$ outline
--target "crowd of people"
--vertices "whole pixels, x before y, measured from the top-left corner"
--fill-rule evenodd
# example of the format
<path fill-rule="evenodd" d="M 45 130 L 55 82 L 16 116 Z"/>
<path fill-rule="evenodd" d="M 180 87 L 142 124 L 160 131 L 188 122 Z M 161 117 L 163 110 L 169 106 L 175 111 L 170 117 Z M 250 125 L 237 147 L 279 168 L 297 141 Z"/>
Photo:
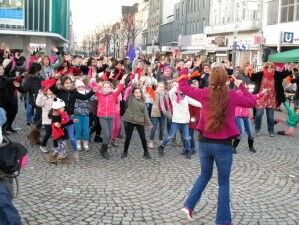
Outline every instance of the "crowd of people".
<path fill-rule="evenodd" d="M 13 126 L 19 107 L 23 107 L 18 96 L 23 100 L 26 113 L 25 122 L 32 130 L 28 136 L 31 141 L 37 144 L 43 153 L 49 153 L 49 162 L 54 163 L 66 163 L 71 160 L 79 161 L 80 150 L 89 151 L 91 142 L 97 143 L 100 155 L 106 160 L 110 160 L 109 146 L 119 147 L 118 139 L 126 136 L 121 158 L 128 157 L 129 147 L 135 126 L 141 140 L 144 159 L 151 159 L 150 149 L 157 149 L 160 157 L 163 157 L 168 144 L 181 148 L 181 155 L 189 159 L 199 150 L 201 172 L 182 210 L 190 220 L 194 208 L 211 177 L 215 160 L 219 177 L 219 192 L 216 224 L 231 224 L 231 217 L 229 201 L 229 178 L 232 161 L 232 154 L 237 154 L 237 147 L 246 131 L 248 140 L 248 149 L 253 153 L 259 150 L 254 147 L 254 137 L 260 134 L 264 110 L 267 115 L 268 134 L 275 138 L 274 126 L 280 122 L 287 125 L 286 131 L 280 131 L 276 134 L 292 136 L 299 121 L 299 88 L 298 64 L 288 64 L 280 71 L 276 70 L 272 63 L 265 63 L 261 71 L 256 72 L 247 60 L 239 67 L 233 67 L 227 62 L 209 64 L 202 61 L 202 57 L 177 58 L 173 55 L 169 57 L 148 57 L 138 53 L 133 61 L 128 58 L 118 59 L 102 55 L 88 58 L 78 56 L 62 55 L 56 47 L 52 47 L 53 55 L 47 56 L 38 51 L 30 51 L 30 55 L 26 58 L 19 52 L 11 53 L 6 46 L 2 44 L 0 52 L 0 126 L 4 135 L 17 132 Z M 286 104 L 283 82 L 286 77 L 290 77 L 290 82 L 297 84 L 294 108 Z M 274 110 L 283 103 L 287 113 L 286 118 L 275 118 Z M 71 142 L 71 156 L 68 156 L 66 140 Z M 42 131 L 43 136 L 33 135 L 34 131 Z M 252 120 L 254 120 L 255 136 L 253 132 Z M 53 151 L 49 152 L 52 146 L 49 141 L 53 141 Z M 147 139 L 147 127 L 150 131 Z M 252 116 L 250 108 L 254 108 Z M 199 146 L 196 136 L 198 132 Z"/>

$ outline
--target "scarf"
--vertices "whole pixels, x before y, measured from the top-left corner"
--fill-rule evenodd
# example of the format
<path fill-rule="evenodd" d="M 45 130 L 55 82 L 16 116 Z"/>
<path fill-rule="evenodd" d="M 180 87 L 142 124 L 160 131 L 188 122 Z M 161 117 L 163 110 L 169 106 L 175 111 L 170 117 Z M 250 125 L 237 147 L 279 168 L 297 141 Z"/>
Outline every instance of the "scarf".
<path fill-rule="evenodd" d="M 274 78 L 274 74 L 275 72 L 274 71 L 271 73 L 264 69 L 263 72 L 263 76 L 269 80 L 273 80 Z"/>
<path fill-rule="evenodd" d="M 112 93 L 114 91 L 109 90 L 109 91 L 102 90 L 102 92 L 104 95 L 108 95 Z"/>

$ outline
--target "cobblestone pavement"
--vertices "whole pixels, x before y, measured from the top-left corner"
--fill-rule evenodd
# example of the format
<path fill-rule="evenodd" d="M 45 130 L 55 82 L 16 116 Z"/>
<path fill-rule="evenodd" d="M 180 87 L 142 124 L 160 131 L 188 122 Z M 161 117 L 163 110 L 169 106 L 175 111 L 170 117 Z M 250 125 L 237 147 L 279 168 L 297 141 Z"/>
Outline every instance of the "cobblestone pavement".
<path fill-rule="evenodd" d="M 18 140 L 28 146 L 30 153 L 30 162 L 19 178 L 20 188 L 19 195 L 15 203 L 21 214 L 24 224 L 32 225 L 39 224 L 51 225 L 58 224 L 66 225 L 71 224 L 160 224 L 178 225 L 183 224 L 214 224 L 216 210 L 217 190 L 217 171 L 214 172 L 213 177 L 195 210 L 193 222 L 188 222 L 179 211 L 199 172 L 198 156 L 194 156 L 191 161 L 179 156 L 179 148 L 167 147 L 164 158 L 159 158 L 156 150 L 151 151 L 153 159 L 149 161 L 143 160 L 140 139 L 135 133 L 131 144 L 128 159 L 120 159 L 123 144 L 120 140 L 121 149 L 111 149 L 112 160 L 108 161 L 101 159 L 99 155 L 99 144 L 92 143 L 91 152 L 80 152 L 80 162 L 56 166 L 47 164 L 40 150 L 36 147 L 29 146 L 25 137 L 28 129 L 24 123 L 24 115 L 21 111 L 15 126 L 22 129 L 16 134 L 11 136 L 14 140 Z M 233 220 L 235 224 L 268 225 L 284 225 L 299 224 L 298 214 L 299 210 L 299 197 L 298 192 L 299 182 L 298 175 L 299 137 L 297 129 L 296 138 L 280 137 L 271 138 L 265 133 L 256 139 L 257 154 L 252 154 L 248 150 L 245 138 L 238 149 L 239 153 L 234 158 L 231 180 L 231 200 Z"/>

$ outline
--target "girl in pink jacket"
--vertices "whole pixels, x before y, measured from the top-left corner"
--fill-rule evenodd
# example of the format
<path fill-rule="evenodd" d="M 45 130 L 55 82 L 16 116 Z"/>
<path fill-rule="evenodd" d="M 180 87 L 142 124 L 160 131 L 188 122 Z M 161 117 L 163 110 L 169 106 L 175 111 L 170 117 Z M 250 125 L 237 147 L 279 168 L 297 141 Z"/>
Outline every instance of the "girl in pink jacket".
<path fill-rule="evenodd" d="M 125 86 L 124 84 L 126 79 L 128 75 L 124 75 L 121 80 L 115 91 L 113 91 L 113 84 L 108 81 L 104 81 L 102 89 L 96 92 L 96 96 L 98 100 L 97 116 L 99 117 L 100 122 L 102 130 L 103 139 L 102 146 L 100 152 L 101 156 L 105 159 L 108 160 L 110 159 L 110 155 L 108 153 L 108 145 L 111 138 L 112 132 L 113 120 L 115 116 L 115 107 L 117 99 L 120 94 L 124 88 Z"/>

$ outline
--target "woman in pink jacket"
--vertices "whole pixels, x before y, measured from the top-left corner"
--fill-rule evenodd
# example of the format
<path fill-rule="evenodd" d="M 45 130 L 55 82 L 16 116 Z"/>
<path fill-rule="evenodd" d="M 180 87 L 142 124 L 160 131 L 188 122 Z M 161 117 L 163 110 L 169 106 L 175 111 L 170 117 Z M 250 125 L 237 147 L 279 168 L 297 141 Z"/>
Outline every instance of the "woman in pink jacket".
<path fill-rule="evenodd" d="M 182 210 L 187 216 L 188 219 L 192 219 L 192 213 L 204 190 L 212 176 L 214 162 L 215 160 L 218 172 L 218 198 L 216 224 L 227 225 L 232 223 L 230 207 L 230 199 L 229 195 L 230 191 L 230 175 L 232 163 L 232 140 L 240 135 L 235 122 L 235 107 L 253 108 L 256 104 L 256 97 L 247 91 L 240 80 L 234 79 L 235 85 L 244 93 L 240 95 L 234 90 L 229 90 L 226 84 L 228 79 L 227 73 L 222 66 L 217 66 L 211 69 L 208 88 L 201 89 L 192 87 L 188 84 L 188 75 L 182 75 L 180 78 L 179 87 L 182 92 L 188 96 L 202 103 L 202 109 L 200 119 L 197 128 L 200 135 L 199 153 L 201 172 L 192 189 L 186 201 Z"/>
<path fill-rule="evenodd" d="M 116 91 L 113 91 L 113 85 L 110 81 L 105 81 L 101 90 L 97 91 L 96 94 L 98 101 L 97 115 L 99 118 L 102 130 L 103 139 L 101 148 L 100 153 L 103 158 L 108 160 L 110 159 L 110 155 L 108 153 L 108 145 L 111 138 L 112 132 L 113 121 L 115 114 L 115 107 L 116 101 L 118 97 L 124 88 L 125 79 L 126 79 L 128 75 L 123 75 L 122 79 L 117 87 Z"/>

